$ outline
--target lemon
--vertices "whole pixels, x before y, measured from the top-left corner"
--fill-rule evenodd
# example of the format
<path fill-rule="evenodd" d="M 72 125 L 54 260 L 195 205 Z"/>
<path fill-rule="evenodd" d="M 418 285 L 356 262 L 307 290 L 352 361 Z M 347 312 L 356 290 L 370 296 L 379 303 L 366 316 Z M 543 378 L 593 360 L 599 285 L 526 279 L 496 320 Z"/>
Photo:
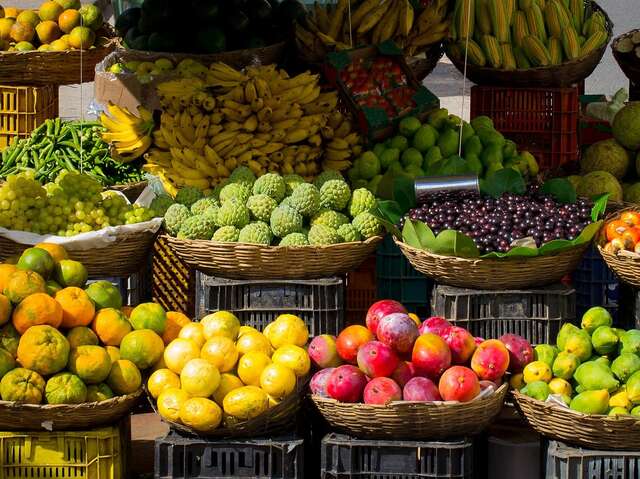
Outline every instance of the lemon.
<path fill-rule="evenodd" d="M 549 383 L 549 388 L 552 394 L 557 394 L 562 395 L 571 396 L 572 392 L 572 388 L 571 384 L 567 381 L 561 378 L 555 378 L 551 379 Z"/>
<path fill-rule="evenodd" d="M 222 417 L 222 410 L 216 403 L 209 399 L 197 397 L 189 399 L 182 403 L 179 413 L 180 420 L 183 424 L 192 428 L 200 432 L 209 432 L 214 430 L 220 425 Z"/>
<path fill-rule="evenodd" d="M 161 393 L 167 389 L 174 388 L 181 388 L 180 380 L 177 374 L 168 369 L 159 369 L 152 373 L 148 380 L 147 385 L 149 392 L 154 399 L 157 399 Z"/>
<path fill-rule="evenodd" d="M 277 317 L 275 322 L 269 325 L 265 329 L 264 334 L 270 341 L 274 349 L 278 348 L 285 345 L 292 345 L 303 346 L 308 342 L 309 333 L 304 321 L 300 318 L 291 314 L 284 314 Z"/>
<path fill-rule="evenodd" d="M 256 328 L 249 326 L 244 325 L 239 328 L 238 335 L 238 339 L 242 337 L 244 335 L 250 333 L 257 333 L 261 334 Z"/>
<path fill-rule="evenodd" d="M 238 337 L 236 344 L 236 348 L 240 356 L 252 351 L 258 351 L 270 356 L 273 354 L 273 349 L 269 340 L 262 333 L 256 332 L 247 332 Z"/>
<path fill-rule="evenodd" d="M 164 350 L 163 357 L 166 367 L 175 373 L 180 374 L 185 364 L 191 360 L 200 357 L 200 350 L 197 344 L 192 339 L 178 338 L 169 343 Z"/>
<path fill-rule="evenodd" d="M 235 341 L 238 336 L 238 334 L 240 327 L 240 323 L 237 317 L 228 311 L 217 311 L 202 318 L 201 323 L 203 327 L 205 339 L 210 339 L 215 336 L 223 336 Z"/>
<path fill-rule="evenodd" d="M 215 336 L 207 340 L 200 352 L 200 357 L 210 362 L 218 368 L 220 372 L 229 372 L 234 368 L 238 359 L 238 352 L 232 339 L 224 336 Z"/>
<path fill-rule="evenodd" d="M 277 349 L 272 356 L 272 361 L 277 364 L 290 368 L 298 378 L 304 376 L 309 372 L 311 365 L 309 355 L 303 348 L 295 345 L 286 345 Z"/>
<path fill-rule="evenodd" d="M 268 355 L 261 352 L 254 351 L 243 355 L 238 362 L 237 371 L 239 377 L 245 385 L 260 386 L 260 378 L 262 371 L 272 362 Z"/>
<path fill-rule="evenodd" d="M 543 381 L 548 383 L 552 378 L 552 374 L 551 369 L 548 364 L 542 361 L 534 361 L 525 366 L 523 373 L 524 382 L 527 384 L 537 381 Z"/>
<path fill-rule="evenodd" d="M 206 340 L 204 334 L 203 327 L 201 323 L 191 323 L 184 326 L 180 331 L 178 335 L 179 338 L 190 339 L 195 342 L 199 349 L 204 345 Z"/>
<path fill-rule="evenodd" d="M 252 386 L 244 386 L 228 393 L 224 399 L 223 404 L 224 412 L 234 418 L 241 419 L 249 419 L 257 417 L 265 412 L 269 406 L 269 400 L 266 392 L 258 387 Z"/>
<path fill-rule="evenodd" d="M 260 376 L 260 386 L 267 394 L 276 398 L 283 398 L 290 394 L 295 389 L 296 383 L 296 374 L 289 368 L 280 364 L 274 363 L 265 367 Z"/>
<path fill-rule="evenodd" d="M 170 421 L 177 422 L 180 420 L 180 409 L 183 403 L 189 399 L 189 395 L 183 390 L 176 388 L 169 388 L 161 393 L 157 399 L 157 406 L 159 414 L 164 418 Z"/>
<path fill-rule="evenodd" d="M 180 375 L 180 379 L 183 390 L 193 397 L 208 397 L 212 395 L 217 388 L 220 382 L 220 374 L 218 369 L 212 364 L 204 359 L 198 358 L 190 360 L 186 363 Z"/>
<path fill-rule="evenodd" d="M 237 389 L 244 386 L 240 378 L 235 375 L 228 373 L 221 374 L 220 383 L 218 387 L 214 392 L 212 398 L 218 405 L 222 407 L 224 398 L 227 394 L 233 390 Z"/>

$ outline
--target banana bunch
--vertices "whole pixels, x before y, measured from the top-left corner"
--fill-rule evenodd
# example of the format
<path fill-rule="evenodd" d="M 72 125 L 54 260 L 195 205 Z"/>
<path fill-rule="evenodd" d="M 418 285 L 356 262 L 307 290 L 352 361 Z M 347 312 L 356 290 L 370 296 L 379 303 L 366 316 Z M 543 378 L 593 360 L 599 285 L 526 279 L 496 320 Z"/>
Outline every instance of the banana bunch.
<path fill-rule="evenodd" d="M 186 186 L 193 186 L 203 190 L 211 189 L 230 174 L 238 166 L 245 165 L 257 175 L 273 172 L 284 174 L 297 174 L 310 179 L 320 172 L 323 160 L 334 168 L 342 170 L 349 168 L 353 157 L 361 150 L 361 137 L 353 131 L 351 122 L 337 111 L 338 96 L 336 91 L 322 92 L 319 83 L 319 76 L 308 72 L 292 77 L 274 65 L 248 67 L 240 72 L 223 63 L 213 63 L 203 81 L 190 78 L 178 79 L 158 85 L 157 90 L 163 108 L 158 129 L 152 133 L 154 147 L 145 155 L 146 163 L 144 169 L 159 176 L 169 191 Z"/>
<path fill-rule="evenodd" d="M 139 117 L 131 113 L 126 109 L 109 102 L 107 106 L 108 115 L 103 112 L 100 117 L 101 124 L 105 127 L 106 131 L 102 135 L 102 139 L 110 145 L 112 157 L 117 160 L 126 163 L 130 162 L 142 156 L 150 147 L 152 143 L 151 133 L 155 126 L 152 113 L 140 105 L 138 108 Z"/>
<path fill-rule="evenodd" d="M 348 49 L 360 44 L 378 44 L 391 39 L 410 56 L 425 50 L 429 46 L 442 40 L 446 35 L 449 23 L 446 18 L 447 0 L 436 0 L 422 11 L 416 11 L 411 0 L 370 0 L 358 1 L 338 0 L 336 4 L 321 4 L 316 1 L 307 19 L 306 28 L 300 25 L 296 26 L 296 41 L 299 51 L 315 60 L 323 58 L 328 51 Z"/>

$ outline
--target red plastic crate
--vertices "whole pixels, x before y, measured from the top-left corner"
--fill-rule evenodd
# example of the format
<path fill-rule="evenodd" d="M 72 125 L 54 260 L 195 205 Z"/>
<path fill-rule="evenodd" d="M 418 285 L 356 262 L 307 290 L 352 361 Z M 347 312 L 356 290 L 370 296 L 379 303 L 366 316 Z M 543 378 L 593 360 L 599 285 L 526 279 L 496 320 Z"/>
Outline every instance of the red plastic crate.
<path fill-rule="evenodd" d="M 370 306 L 376 299 L 377 290 L 376 285 L 376 255 L 371 255 L 357 270 L 347 273 L 346 290 L 346 322 L 348 325 L 353 324 L 364 324 L 366 314 Z"/>
<path fill-rule="evenodd" d="M 483 115 L 491 117 L 497 130 L 503 133 L 505 137 L 517 143 L 520 150 L 529 150 L 536 158 L 542 171 L 554 169 L 566 163 L 577 161 L 579 157 L 578 124 L 579 110 L 579 87 L 563 88 L 533 88 L 529 89 L 517 88 L 474 86 L 471 90 L 471 118 Z"/>

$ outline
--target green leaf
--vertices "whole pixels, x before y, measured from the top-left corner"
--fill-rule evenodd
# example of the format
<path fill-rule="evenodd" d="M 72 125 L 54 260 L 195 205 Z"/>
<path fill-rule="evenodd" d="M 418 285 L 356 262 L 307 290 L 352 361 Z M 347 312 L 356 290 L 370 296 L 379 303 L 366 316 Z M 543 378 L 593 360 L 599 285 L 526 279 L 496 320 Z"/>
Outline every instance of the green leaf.
<path fill-rule="evenodd" d="M 610 193 L 604 193 L 594 198 L 594 205 L 592 208 L 591 217 L 594 222 L 598 221 L 599 217 L 603 215 L 606 211 L 607 204 Z"/>
<path fill-rule="evenodd" d="M 574 245 L 580 245 L 592 241 L 596 234 L 599 232 L 603 222 L 603 220 L 599 220 L 586 226 L 580 234 L 580 235 L 573 240 Z"/>
<path fill-rule="evenodd" d="M 479 257 L 479 250 L 471 238 L 455 230 L 444 230 L 438 234 L 429 249 L 436 254 L 451 256 L 456 256 L 466 258 Z"/>
<path fill-rule="evenodd" d="M 539 250 L 535 248 L 521 246 L 519 247 L 515 247 L 504 253 L 500 252 L 494 252 L 485 254 L 481 256 L 482 259 L 499 258 L 506 258 L 529 257 L 539 256 Z"/>
<path fill-rule="evenodd" d="M 414 227 L 418 237 L 418 239 L 423 249 L 427 249 L 433 244 L 435 240 L 435 236 L 433 232 L 428 225 L 423 222 L 419 221 L 414 222 Z"/>
<path fill-rule="evenodd" d="M 560 251 L 575 246 L 574 242 L 569 240 L 563 239 L 556 239 L 543 244 L 539 249 L 540 255 L 546 255 Z"/>
<path fill-rule="evenodd" d="M 393 198 L 399 205 L 403 213 L 405 213 L 416 206 L 415 187 L 415 179 L 407 175 L 399 175 L 394 178 L 393 183 Z"/>
<path fill-rule="evenodd" d="M 423 249 L 422 245 L 419 238 L 413 221 L 406 221 L 402 231 L 402 240 L 408 245 L 418 249 Z"/>
<path fill-rule="evenodd" d="M 505 193 L 524 194 L 526 191 L 526 184 L 521 174 L 513 169 L 511 168 L 503 168 L 484 180 L 480 182 L 481 192 L 486 195 L 490 196 L 497 199 Z"/>
<path fill-rule="evenodd" d="M 556 178 L 548 180 L 542 185 L 541 192 L 553 196 L 559 203 L 575 203 L 577 198 L 577 194 L 575 189 L 571 183 L 565 178 Z"/>
<path fill-rule="evenodd" d="M 398 238 L 399 240 L 402 236 L 400 231 L 396 225 L 398 224 L 404 213 L 400 209 L 399 205 L 394 201 L 382 201 L 378 200 L 376 206 L 372 212 L 372 214 L 378 218 L 388 232 Z"/>

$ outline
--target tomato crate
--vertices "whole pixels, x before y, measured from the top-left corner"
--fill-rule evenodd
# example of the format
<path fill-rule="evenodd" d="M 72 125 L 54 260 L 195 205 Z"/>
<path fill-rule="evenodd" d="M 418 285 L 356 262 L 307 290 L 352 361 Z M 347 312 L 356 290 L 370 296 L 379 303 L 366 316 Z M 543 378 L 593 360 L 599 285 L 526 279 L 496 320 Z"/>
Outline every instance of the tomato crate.
<path fill-rule="evenodd" d="M 435 479 L 443 478 L 458 479 L 473 478 L 474 454 L 474 445 L 470 440 L 464 439 L 449 442 L 419 441 L 362 440 L 339 434 L 331 433 L 323 438 L 321 448 L 321 479 L 420 479 L 424 478 Z"/>
<path fill-rule="evenodd" d="M 85 431 L 17 432 L 0 432 L 0 479 L 49 478 L 126 479 L 126 449 L 129 439 L 124 429 L 118 426 Z M 128 425 L 129 421 L 122 421 Z"/>
<path fill-rule="evenodd" d="M 549 441 L 546 458 L 546 479 L 635 479 L 640 477 L 640 451 L 606 451 L 585 449 L 571 446 L 558 441 Z"/>
<path fill-rule="evenodd" d="M 578 129 L 580 105 L 579 104 L 579 87 L 563 88 L 517 88 L 474 86 L 471 90 L 471 118 L 484 115 L 493 119 L 495 128 L 507 138 L 517 143 L 519 150 L 529 150 L 535 157 L 542 171 L 556 169 L 564 164 L 577 161 L 579 157 Z"/>
<path fill-rule="evenodd" d="M 181 436 L 175 433 L 171 433 L 165 437 L 157 439 L 155 443 L 155 479 L 214 479 L 233 478 L 269 479 L 304 479 L 304 441 L 298 437 L 290 436 L 270 438 L 206 440 Z"/>
<path fill-rule="evenodd" d="M 344 327 L 344 310 L 345 280 L 340 277 L 326 278 L 311 280 L 232 280 L 209 276 L 197 272 L 196 306 L 196 318 L 200 319 L 210 313 L 221 310 L 229 311 L 235 314 L 243 325 L 252 326 L 262 331 L 266 325 L 273 321 L 281 314 L 295 314 L 304 321 L 312 337 L 323 334 L 337 335 Z"/>
<path fill-rule="evenodd" d="M 16 137 L 22 139 L 30 135 L 32 131 L 48 119 L 57 118 L 59 111 L 59 97 L 57 85 L 48 85 L 40 87 L 32 86 L 14 86 L 0 85 L 0 149 L 7 148 Z"/>
<path fill-rule="evenodd" d="M 346 291 L 345 312 L 347 324 L 364 324 L 366 314 L 370 306 L 376 299 L 376 256 L 372 254 L 357 270 L 347 273 L 346 278 Z"/>
<path fill-rule="evenodd" d="M 195 313 L 194 299 L 195 295 L 195 270 L 191 268 L 173 253 L 166 241 L 159 235 L 154 243 L 152 252 L 151 269 L 152 274 L 151 289 L 152 299 L 168 311 L 179 311 L 192 318 Z"/>
<path fill-rule="evenodd" d="M 590 308 L 594 306 L 601 306 L 607 309 L 611 314 L 614 319 L 614 323 L 617 324 L 619 313 L 618 315 L 620 292 L 620 284 L 617 278 L 604 261 L 595 246 L 590 246 L 584 255 L 580 263 L 571 276 L 571 282 L 576 292 L 576 306 L 577 318 L 581 318 L 584 313 Z"/>
<path fill-rule="evenodd" d="M 492 290 L 476 290 L 439 285 L 434 287 L 431 302 L 431 315 L 444 317 L 453 324 L 467 329 L 475 336 L 485 338 L 497 338 L 507 333 L 519 334 L 533 344 L 553 343 L 560 328 L 565 322 L 576 322 L 576 295 L 574 290 L 561 284 L 529 290 L 496 291 Z"/>

